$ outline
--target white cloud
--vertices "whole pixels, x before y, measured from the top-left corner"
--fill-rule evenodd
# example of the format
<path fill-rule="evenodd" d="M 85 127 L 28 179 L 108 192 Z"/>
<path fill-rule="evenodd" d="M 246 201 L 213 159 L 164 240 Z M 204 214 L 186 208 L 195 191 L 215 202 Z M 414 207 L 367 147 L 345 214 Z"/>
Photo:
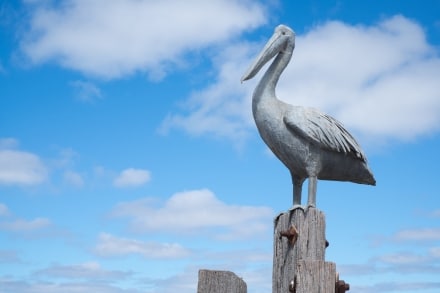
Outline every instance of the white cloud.
<path fill-rule="evenodd" d="M 112 215 L 116 217 L 126 217 L 130 218 L 133 229 L 140 232 L 147 231 L 171 231 L 179 233 L 191 233 L 197 231 L 203 230 L 206 236 L 210 236 L 215 235 L 216 238 L 227 239 L 241 239 L 258 235 L 262 235 L 270 226 L 266 223 L 271 223 L 273 213 L 271 209 L 267 207 L 262 207 L 229 205 L 221 201 L 209 190 L 205 189 L 177 193 L 172 196 L 160 207 L 155 206 L 155 200 L 152 198 L 145 198 L 133 201 L 120 203 L 113 210 Z"/>
<path fill-rule="evenodd" d="M 0 185 L 33 185 L 43 183 L 47 178 L 47 169 L 39 157 L 31 153 L 17 150 L 0 150 Z"/>
<path fill-rule="evenodd" d="M 299 37 L 292 62 L 281 83 L 277 93 L 287 101 L 295 104 L 316 106 L 334 115 L 350 128 L 369 136 L 396 139 L 411 139 L 418 135 L 439 129 L 440 115 L 440 85 L 435 78 L 440 72 L 440 60 L 435 53 L 435 48 L 427 43 L 423 29 L 420 25 L 401 16 L 395 16 L 372 26 L 350 26 L 340 22 L 329 22 L 322 26 L 316 28 L 303 37 Z"/>
<path fill-rule="evenodd" d="M 99 255 L 104 256 L 122 256 L 132 254 L 138 254 L 148 258 L 173 259 L 188 256 L 190 252 L 179 244 L 175 243 L 144 242 L 134 239 L 123 238 L 117 237 L 107 233 L 101 233 L 99 236 L 99 241 L 95 248 L 95 252 Z"/>
<path fill-rule="evenodd" d="M 124 170 L 114 179 L 113 184 L 117 187 L 136 187 L 144 184 L 150 181 L 151 177 L 151 173 L 147 170 L 130 168 Z"/>
<path fill-rule="evenodd" d="M 64 231 L 55 227 L 51 221 L 47 218 L 43 217 L 38 217 L 31 219 L 27 219 L 20 217 L 15 216 L 9 209 L 5 204 L 0 203 L 0 231 L 3 231 L 15 236 L 18 236 L 26 238 L 45 237 L 62 236 L 66 235 Z"/>
<path fill-rule="evenodd" d="M 327 22 L 296 38 L 296 46 L 291 63 L 281 77 L 277 90 L 277 97 L 291 104 L 316 107 L 330 114 L 342 122 L 352 131 L 366 140 L 380 144 L 389 140 L 408 140 L 440 129 L 440 83 L 436 80 L 440 73 L 440 60 L 437 49 L 428 43 L 422 27 L 418 24 L 402 16 L 396 16 L 369 26 L 351 25 L 336 21 Z M 222 61 L 217 63 L 218 77 L 214 83 L 206 88 L 192 94 L 189 98 L 190 105 L 184 114 L 170 114 L 165 120 L 163 126 L 180 128 L 190 133 L 214 135 L 228 138 L 235 143 L 238 135 L 245 139 L 248 132 L 255 127 L 249 114 L 252 89 L 246 87 L 246 91 L 238 87 L 240 78 L 250 63 L 249 53 L 250 49 L 243 45 L 236 45 L 248 53 L 239 50 L 223 56 Z M 236 105 L 241 105 L 241 113 L 235 113 Z M 256 80 L 261 77 L 261 73 L 250 84 L 255 87 Z M 213 103 L 213 97 L 222 101 Z M 258 48 L 262 50 L 262 44 L 258 44 Z M 204 129 L 199 125 L 207 125 Z M 232 106 L 232 112 L 227 106 Z"/>
<path fill-rule="evenodd" d="M 165 134 L 172 128 L 176 128 L 181 129 L 195 136 L 204 135 L 211 135 L 215 137 L 230 139 L 238 146 L 244 143 L 249 134 L 249 129 L 253 127 L 250 96 L 246 98 L 251 90 L 250 84 L 239 84 L 241 71 L 247 66 L 246 61 L 248 60 L 251 49 L 251 44 L 242 43 L 231 46 L 222 50 L 214 60 L 214 63 L 218 70 L 217 82 L 209 86 L 204 90 L 192 93 L 188 100 L 184 105 L 183 111 L 191 112 L 188 114 L 178 114 L 170 113 L 163 122 L 159 130 Z"/>
<path fill-rule="evenodd" d="M 22 50 L 33 63 L 40 63 L 53 60 L 65 67 L 80 71 L 87 74 L 108 78 L 120 77 L 138 71 L 149 71 L 151 75 L 161 76 L 167 63 L 180 63 L 179 58 L 187 51 L 206 47 L 226 40 L 241 33 L 245 30 L 254 28 L 265 22 L 264 7 L 250 0 L 239 1 L 233 0 L 215 0 L 209 1 L 199 0 L 177 1 L 173 0 L 155 1 L 118 0 L 110 1 L 100 0 L 96 1 L 70 0 L 54 6 L 41 5 L 33 10 L 30 27 L 22 42 Z"/>
<path fill-rule="evenodd" d="M 82 176 L 78 173 L 73 171 L 68 170 L 66 171 L 65 171 L 63 176 L 65 182 L 76 187 L 80 187 L 84 186 L 84 180 Z"/>

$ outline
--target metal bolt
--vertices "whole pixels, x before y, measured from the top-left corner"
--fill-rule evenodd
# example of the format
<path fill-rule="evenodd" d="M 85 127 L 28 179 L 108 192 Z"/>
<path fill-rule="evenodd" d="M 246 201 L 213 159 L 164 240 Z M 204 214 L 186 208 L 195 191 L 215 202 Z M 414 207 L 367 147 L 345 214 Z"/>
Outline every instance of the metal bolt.
<path fill-rule="evenodd" d="M 343 293 L 347 291 L 349 291 L 350 287 L 348 283 L 344 283 L 346 282 L 342 280 L 338 280 L 336 283 L 336 288 L 335 292 L 338 293 Z"/>

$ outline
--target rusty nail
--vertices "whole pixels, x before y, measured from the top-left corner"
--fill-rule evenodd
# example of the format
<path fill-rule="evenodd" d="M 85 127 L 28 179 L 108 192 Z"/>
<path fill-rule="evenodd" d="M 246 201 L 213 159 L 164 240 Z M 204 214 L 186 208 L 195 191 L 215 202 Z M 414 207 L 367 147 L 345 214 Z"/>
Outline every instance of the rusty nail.
<path fill-rule="evenodd" d="M 291 245 L 293 245 L 296 243 L 298 236 L 298 232 L 294 225 L 292 225 L 289 230 L 283 231 L 280 232 L 280 236 L 283 237 L 287 237 Z"/>

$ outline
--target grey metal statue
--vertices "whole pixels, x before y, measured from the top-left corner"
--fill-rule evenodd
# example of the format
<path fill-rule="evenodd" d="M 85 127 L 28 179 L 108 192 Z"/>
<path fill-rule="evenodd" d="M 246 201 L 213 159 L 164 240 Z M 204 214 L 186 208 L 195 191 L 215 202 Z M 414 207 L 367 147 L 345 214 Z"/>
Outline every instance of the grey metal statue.
<path fill-rule="evenodd" d="M 274 34 L 265 46 L 262 51 L 241 79 L 242 82 L 253 78 L 264 65 L 275 56 L 274 60 L 256 87 L 253 94 L 252 109 L 256 125 L 263 140 L 277 157 L 281 160 L 290 171 L 293 184 L 293 200 L 294 208 L 301 206 L 302 183 L 308 178 L 308 206 L 316 207 L 316 197 L 317 179 L 347 181 L 363 184 L 375 185 L 376 181 L 367 164 L 366 158 L 360 146 L 348 131 L 335 119 L 312 108 L 290 105 L 277 99 L 274 91 L 281 74 L 290 61 L 295 45 L 295 32 L 285 25 L 279 25 L 275 30 Z"/>

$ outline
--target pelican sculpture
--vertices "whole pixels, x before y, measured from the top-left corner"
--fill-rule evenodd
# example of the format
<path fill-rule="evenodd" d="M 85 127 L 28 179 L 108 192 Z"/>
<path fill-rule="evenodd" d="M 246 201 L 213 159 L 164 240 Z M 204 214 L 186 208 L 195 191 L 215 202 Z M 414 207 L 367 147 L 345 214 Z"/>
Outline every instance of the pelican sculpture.
<path fill-rule="evenodd" d="M 276 57 L 265 73 L 254 90 L 252 102 L 252 107 L 254 119 L 259 132 L 263 140 L 277 157 L 290 170 L 293 186 L 293 201 L 294 207 L 301 207 L 301 197 L 303 181 L 308 178 L 308 207 L 316 207 L 317 179 L 327 180 L 348 181 L 363 184 L 375 185 L 376 181 L 367 164 L 366 156 L 359 145 L 349 132 L 335 119 L 315 109 L 291 105 L 278 100 L 275 93 L 275 89 L 280 76 L 290 61 L 295 45 L 295 32 L 287 26 L 279 25 L 270 39 L 254 62 L 243 76 L 241 82 L 253 78 L 266 63 L 274 57 Z"/>

